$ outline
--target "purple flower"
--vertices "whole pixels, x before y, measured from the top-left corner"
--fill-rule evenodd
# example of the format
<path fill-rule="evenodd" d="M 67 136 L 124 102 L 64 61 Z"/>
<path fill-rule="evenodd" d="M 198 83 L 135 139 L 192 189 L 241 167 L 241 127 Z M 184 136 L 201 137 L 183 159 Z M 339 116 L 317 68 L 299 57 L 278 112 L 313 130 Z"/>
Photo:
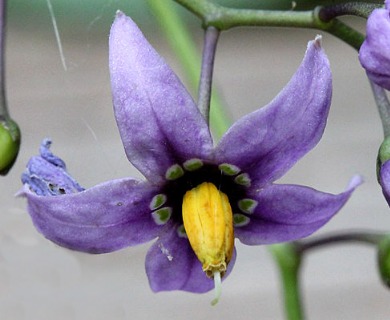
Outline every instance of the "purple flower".
<path fill-rule="evenodd" d="M 368 77 L 376 84 L 390 91 L 390 1 L 386 0 L 384 9 L 375 9 L 368 18 L 366 30 L 366 38 L 359 51 L 359 59 L 362 65 L 366 70 Z"/>
<path fill-rule="evenodd" d="M 41 147 L 41 155 L 31 159 L 22 178 L 24 187 L 21 193 L 28 199 L 28 210 L 37 229 L 47 238 L 63 247 L 91 253 L 105 253 L 157 239 L 146 255 L 146 270 L 152 291 L 181 290 L 202 293 L 213 288 L 213 263 L 201 262 L 203 243 L 211 242 L 210 238 L 192 241 L 193 229 L 201 227 L 191 214 L 185 216 L 191 221 L 182 223 L 185 212 L 197 211 L 201 201 L 213 206 L 215 201 L 207 202 L 208 196 L 227 208 L 220 217 L 227 226 L 231 220 L 231 229 L 223 228 L 226 238 L 217 239 L 226 249 L 217 249 L 224 256 L 218 265 L 217 275 L 229 274 L 235 262 L 235 253 L 231 230 L 242 243 L 250 245 L 269 244 L 293 240 L 308 236 L 325 224 L 345 203 L 354 189 L 361 181 L 359 177 L 353 178 L 345 192 L 335 195 L 320 192 L 304 186 L 274 184 L 273 182 L 285 174 L 297 161 L 317 144 L 325 127 L 331 99 L 331 74 L 328 61 L 318 38 L 310 42 L 302 63 L 289 83 L 270 104 L 244 117 L 235 123 L 215 148 L 207 125 L 191 97 L 175 74 L 147 41 L 133 21 L 119 11 L 110 33 L 109 54 L 114 111 L 126 154 L 129 160 L 148 180 L 143 181 L 127 178 L 110 181 L 85 190 L 68 175 L 64 163 L 49 151 L 50 141 L 45 140 Z M 207 229 L 212 236 L 220 234 Z"/>

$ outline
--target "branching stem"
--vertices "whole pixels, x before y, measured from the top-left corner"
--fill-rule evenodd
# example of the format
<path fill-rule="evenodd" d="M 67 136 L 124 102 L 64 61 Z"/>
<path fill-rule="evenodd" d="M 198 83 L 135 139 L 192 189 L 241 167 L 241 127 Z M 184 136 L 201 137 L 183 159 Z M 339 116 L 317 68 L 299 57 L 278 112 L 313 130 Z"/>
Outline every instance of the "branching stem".
<path fill-rule="evenodd" d="M 364 18 L 368 19 L 368 17 L 374 9 L 379 8 L 383 6 L 378 4 L 357 2 L 350 2 L 348 3 L 343 3 L 324 7 L 323 6 L 319 12 L 319 16 L 322 21 L 329 21 L 337 17 L 345 15 L 352 15 Z"/>
<path fill-rule="evenodd" d="M 213 26 L 221 31 L 240 26 L 257 26 L 280 27 L 307 28 L 321 30 L 329 33 L 339 38 L 353 47 L 358 50 L 364 39 L 362 34 L 337 19 L 333 19 L 329 21 L 322 20 L 320 14 L 324 10 L 327 12 L 325 8 L 321 7 L 317 7 L 313 10 L 303 11 L 265 10 L 243 9 L 230 8 L 215 4 L 205 0 L 199 0 L 195 1 L 189 0 L 174 0 L 186 8 L 201 19 L 204 27 Z"/>
<path fill-rule="evenodd" d="M 343 231 L 319 236 L 309 239 L 297 241 L 293 242 L 299 256 L 305 253 L 310 250 L 318 248 L 335 244 L 343 244 L 348 242 L 357 243 L 363 243 L 376 246 L 385 235 L 386 237 L 386 233 L 382 232 L 362 231 Z"/>

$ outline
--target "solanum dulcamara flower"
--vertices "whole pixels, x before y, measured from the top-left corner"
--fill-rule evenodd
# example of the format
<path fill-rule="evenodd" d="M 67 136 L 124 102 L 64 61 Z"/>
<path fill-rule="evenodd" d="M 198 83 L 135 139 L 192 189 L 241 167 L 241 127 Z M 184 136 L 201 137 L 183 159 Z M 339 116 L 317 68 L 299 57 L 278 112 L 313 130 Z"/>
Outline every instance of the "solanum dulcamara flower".
<path fill-rule="evenodd" d="M 289 83 L 272 102 L 237 121 L 215 147 L 207 124 L 190 95 L 175 74 L 148 42 L 133 21 L 119 11 L 112 26 L 109 41 L 109 60 L 114 110 L 125 152 L 129 160 L 148 180 L 144 181 L 127 178 L 109 181 L 87 189 L 82 188 L 67 172 L 63 161 L 50 152 L 50 139 L 43 140 L 39 155 L 30 160 L 22 177 L 24 185 L 21 194 L 28 199 L 28 211 L 36 227 L 45 237 L 61 246 L 74 250 L 92 253 L 105 253 L 157 239 L 146 254 L 146 271 L 152 291 L 179 290 L 201 293 L 220 287 L 220 283 L 232 270 L 236 257 L 234 237 L 248 245 L 270 244 L 293 240 L 308 236 L 325 224 L 345 203 L 361 179 L 354 176 L 345 192 L 337 195 L 320 192 L 306 186 L 276 184 L 272 183 L 284 175 L 299 159 L 315 146 L 323 134 L 330 105 L 332 85 L 330 68 L 319 37 L 309 43 L 304 59 Z"/>
<path fill-rule="evenodd" d="M 362 65 L 366 70 L 368 77 L 376 84 L 390 91 L 390 0 L 385 1 L 385 8 L 379 9 L 375 9 L 370 15 L 367 21 L 366 32 L 366 38 L 359 51 L 359 59 Z"/>

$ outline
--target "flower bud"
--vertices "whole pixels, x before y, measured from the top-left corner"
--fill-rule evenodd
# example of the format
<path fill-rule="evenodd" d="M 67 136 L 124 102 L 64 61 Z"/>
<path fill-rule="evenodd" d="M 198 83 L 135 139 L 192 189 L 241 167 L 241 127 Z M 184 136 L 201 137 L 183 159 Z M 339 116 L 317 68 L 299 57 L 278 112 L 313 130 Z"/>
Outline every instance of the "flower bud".
<path fill-rule="evenodd" d="M 384 9 L 376 9 L 372 12 L 367 21 L 367 27 L 366 38 L 359 51 L 359 59 L 362 65 L 366 70 L 368 77 L 376 84 L 390 91 L 390 3 L 387 1 Z"/>
<path fill-rule="evenodd" d="M 383 141 L 378 151 L 377 162 L 377 174 L 378 180 L 380 180 L 380 176 L 379 176 L 381 168 L 385 162 L 389 160 L 390 158 L 390 137 L 386 137 Z"/>
<path fill-rule="evenodd" d="M 382 143 L 379 149 L 377 159 L 377 168 L 376 166 L 377 174 L 377 178 L 380 185 L 381 185 L 383 194 L 389 204 L 390 204 L 390 160 L 389 162 L 390 156 L 390 137 L 386 137 Z"/>
<path fill-rule="evenodd" d="M 12 119 L 8 119 L 5 121 L 0 121 L 0 175 L 6 175 L 13 165 L 15 161 L 19 151 L 21 136 L 19 128 L 17 124 Z"/>
<path fill-rule="evenodd" d="M 381 278 L 384 284 L 388 287 L 390 287 L 390 236 L 387 236 L 382 239 L 379 243 L 378 248 L 378 265 Z"/>

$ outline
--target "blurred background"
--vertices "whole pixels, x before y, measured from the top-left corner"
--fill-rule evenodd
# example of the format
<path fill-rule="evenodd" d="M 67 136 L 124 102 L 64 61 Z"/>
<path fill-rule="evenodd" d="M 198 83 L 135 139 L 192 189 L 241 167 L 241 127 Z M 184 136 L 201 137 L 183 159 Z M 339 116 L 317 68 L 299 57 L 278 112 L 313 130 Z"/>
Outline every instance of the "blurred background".
<path fill-rule="evenodd" d="M 52 1 L 68 69 L 63 69 L 46 1 L 11 0 L 8 7 L 8 26 L 6 56 L 7 94 L 11 115 L 18 123 L 22 131 L 22 147 L 15 166 L 6 177 L 0 177 L 0 318 L 8 320 L 35 319 L 207 319 L 283 319 L 282 299 L 277 270 L 266 247 L 247 247 L 237 242 L 238 257 L 234 271 L 224 283 L 221 302 L 211 308 L 212 292 L 202 295 L 180 292 L 152 293 L 144 269 L 144 260 L 149 244 L 102 255 L 88 255 L 63 249 L 46 240 L 35 230 L 27 213 L 25 200 L 13 197 L 21 186 L 20 175 L 30 157 L 38 153 L 39 144 L 45 136 L 53 139 L 52 150 L 67 162 L 68 170 L 86 188 L 106 180 L 128 176 L 143 178 L 128 162 L 123 151 L 112 110 L 108 65 L 108 36 L 111 22 L 118 8 L 134 18 L 150 41 L 186 83 L 182 70 L 144 2 L 140 0 Z M 323 191 L 338 193 L 344 189 L 352 175 L 360 172 L 366 181 L 336 217 L 317 234 L 346 229 L 367 229 L 390 230 L 390 210 L 376 181 L 375 164 L 377 151 L 382 139 L 382 129 L 369 86 L 354 50 L 330 35 L 323 33 L 323 43 L 330 60 L 334 77 L 333 101 L 326 131 L 320 144 L 295 166 L 280 182 L 308 185 Z M 313 39 L 318 32 L 314 30 L 296 30 L 261 28 L 238 28 L 222 33 L 218 47 L 215 70 L 215 86 L 233 120 L 267 104 L 286 84 L 301 61 L 308 41 Z M 305 260 L 302 271 L 302 287 L 307 319 L 388 319 L 390 312 L 390 293 L 380 282 L 376 265 L 376 252 L 371 246 L 344 244 L 312 252 Z M 180 7 L 176 6 L 191 29 L 200 52 L 203 32 L 199 20 Z M 350 21 L 364 31 L 364 24 L 357 20 Z M 246 5 L 259 5 L 257 1 L 246 1 Z M 262 5 L 269 5 L 272 1 L 263 1 Z"/>

